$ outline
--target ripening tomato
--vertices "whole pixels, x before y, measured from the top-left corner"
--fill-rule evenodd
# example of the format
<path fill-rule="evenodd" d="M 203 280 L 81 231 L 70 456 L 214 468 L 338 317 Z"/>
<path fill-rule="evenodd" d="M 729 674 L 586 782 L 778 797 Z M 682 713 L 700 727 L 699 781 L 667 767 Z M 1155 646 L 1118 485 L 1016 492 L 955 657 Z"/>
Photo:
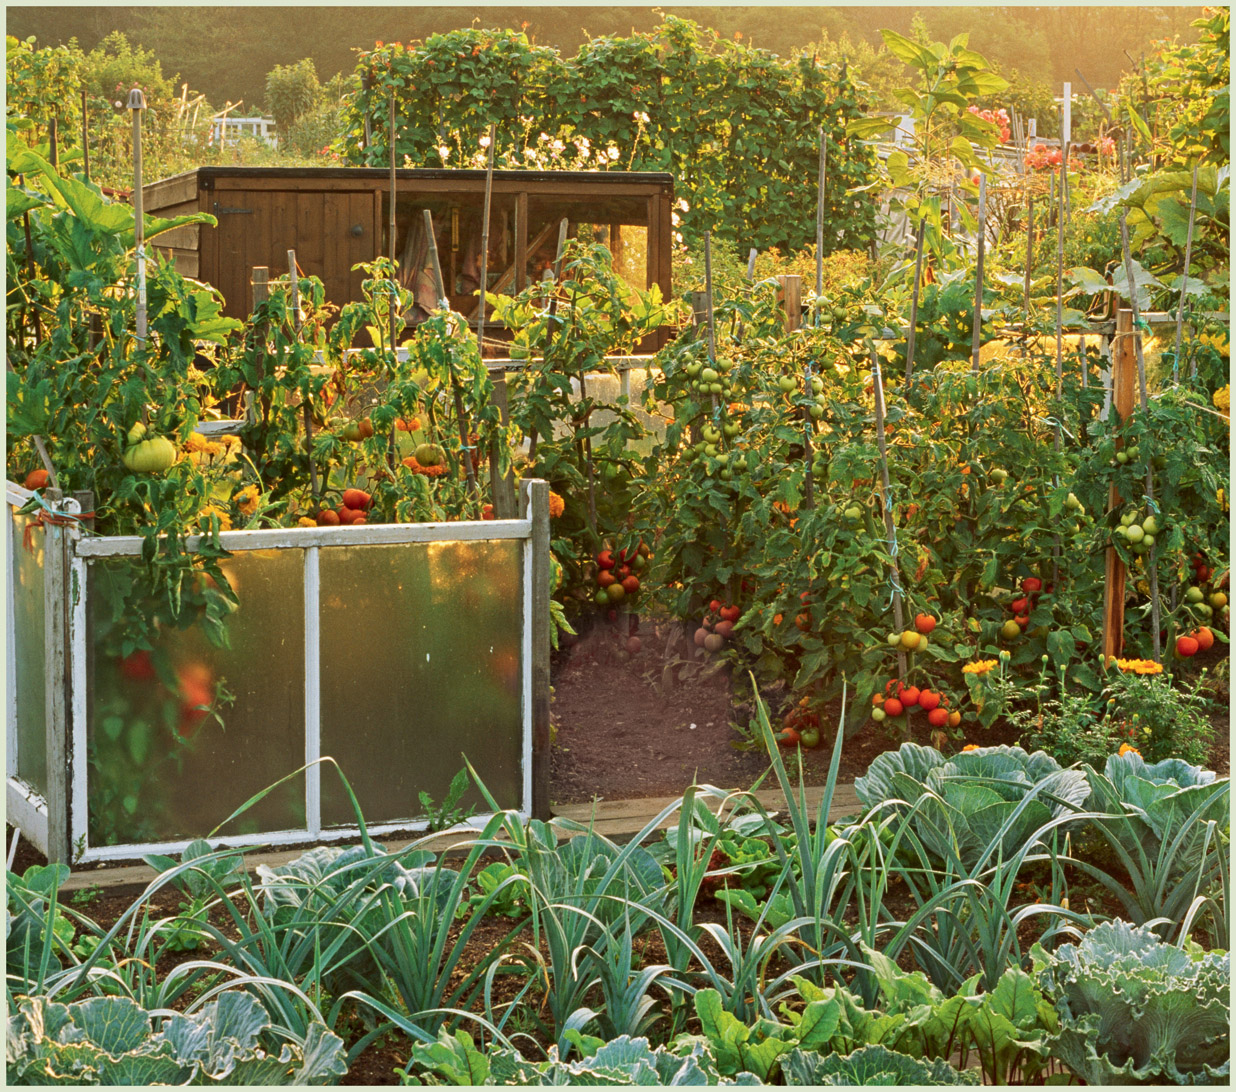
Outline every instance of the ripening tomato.
<path fill-rule="evenodd" d="M 1042 579 L 1035 577 L 1027 577 L 1021 581 L 1021 590 L 1029 595 L 1041 591 L 1043 584 Z"/>
<path fill-rule="evenodd" d="M 936 619 L 931 615 L 924 613 L 918 613 L 915 618 L 915 628 L 921 634 L 928 635 L 933 632 L 937 624 Z"/>
<path fill-rule="evenodd" d="M 925 688 L 919 693 L 918 700 L 920 707 L 927 711 L 935 710 L 941 703 L 940 695 Z"/>
<path fill-rule="evenodd" d="M 1183 635 L 1177 638 L 1176 647 L 1177 655 L 1183 658 L 1193 657 L 1199 650 L 1200 646 L 1198 640 L 1193 636 Z"/>
<path fill-rule="evenodd" d="M 943 728 L 949 722 L 949 715 L 947 711 L 941 708 L 933 708 L 928 712 L 927 721 L 932 727 Z"/>
<path fill-rule="evenodd" d="M 1215 638 L 1212 631 L 1207 627 L 1201 627 L 1191 635 L 1197 642 L 1199 651 L 1207 651 L 1213 646 Z"/>

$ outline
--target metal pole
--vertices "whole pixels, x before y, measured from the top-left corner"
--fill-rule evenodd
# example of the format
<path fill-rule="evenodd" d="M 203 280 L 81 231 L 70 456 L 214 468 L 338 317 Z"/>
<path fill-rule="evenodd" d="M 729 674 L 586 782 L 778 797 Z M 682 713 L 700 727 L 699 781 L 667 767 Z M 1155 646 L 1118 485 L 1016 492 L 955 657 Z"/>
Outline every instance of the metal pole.
<path fill-rule="evenodd" d="M 147 107 L 141 88 L 134 88 L 129 94 L 128 107 L 132 114 L 132 130 L 134 182 L 132 199 L 135 215 L 135 237 L 137 284 L 136 338 L 144 349 L 147 338 L 146 266 L 144 244 L 144 224 L 142 167 L 141 112 Z"/>

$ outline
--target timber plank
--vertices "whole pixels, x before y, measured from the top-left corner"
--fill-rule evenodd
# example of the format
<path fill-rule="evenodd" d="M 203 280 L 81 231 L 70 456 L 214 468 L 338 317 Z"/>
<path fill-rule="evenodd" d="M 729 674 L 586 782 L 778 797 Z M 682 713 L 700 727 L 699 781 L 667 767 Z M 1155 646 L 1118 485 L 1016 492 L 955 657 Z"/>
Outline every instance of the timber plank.
<path fill-rule="evenodd" d="M 663 809 L 678 800 L 677 795 L 568 805 L 551 808 L 554 816 L 587 825 L 595 813 L 590 829 L 618 843 L 629 840 Z M 112 865 L 73 872 L 60 890 L 70 892 L 96 886 L 113 893 L 130 891 L 136 895 L 156 877 L 155 871 L 143 863 Z M 432 836 L 376 838 L 374 842 L 394 854 L 417 842 L 423 848 L 439 854 L 454 856 L 466 854 L 475 832 L 453 831 Z M 290 862 L 317 843 L 307 843 L 295 848 L 259 851 L 245 854 L 245 867 L 252 872 L 260 865 L 273 867 Z M 836 787 L 828 818 L 830 822 L 860 813 L 863 809 L 852 784 L 840 783 Z M 755 796 L 769 812 L 784 812 L 785 798 L 778 788 L 755 791 Z M 814 817 L 823 793 L 823 787 L 810 786 L 805 789 L 806 804 Z M 702 794 L 699 798 L 715 813 L 721 800 Z M 675 811 L 659 824 L 657 829 L 665 829 L 677 823 Z M 358 844 L 358 837 L 333 844 L 346 845 Z M 730 799 L 730 808 L 735 801 L 736 793 Z"/>

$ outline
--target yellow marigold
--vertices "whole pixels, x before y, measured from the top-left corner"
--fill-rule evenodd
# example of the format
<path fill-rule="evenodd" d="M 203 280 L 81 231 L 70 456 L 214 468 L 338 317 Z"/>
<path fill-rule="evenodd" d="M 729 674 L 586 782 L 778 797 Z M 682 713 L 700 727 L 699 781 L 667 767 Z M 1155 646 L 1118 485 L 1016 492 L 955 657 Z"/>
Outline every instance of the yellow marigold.
<path fill-rule="evenodd" d="M 973 751 L 980 749 L 979 745 L 973 744 L 968 744 L 962 747 L 962 752 Z"/>
<path fill-rule="evenodd" d="M 206 437 L 197 432 L 192 432 L 185 442 L 184 449 L 189 452 L 199 452 L 207 450 L 207 446 L 209 442 Z"/>
<path fill-rule="evenodd" d="M 1213 392 L 1212 401 L 1214 406 L 1226 414 L 1230 411 L 1230 384 Z"/>
<path fill-rule="evenodd" d="M 552 518 L 556 518 L 562 515 L 565 509 L 565 503 L 563 498 L 552 490 L 549 493 L 549 513 Z"/>
<path fill-rule="evenodd" d="M 234 495 L 234 500 L 240 513 L 247 516 L 255 514 L 259 506 L 259 492 L 256 485 L 249 485 Z"/>
<path fill-rule="evenodd" d="M 220 530 L 231 530 L 233 525 L 229 513 L 216 505 L 206 505 L 201 510 L 199 514 L 199 521 L 208 524 L 211 516 L 215 517 L 219 520 Z"/>
<path fill-rule="evenodd" d="M 982 675 L 987 673 L 997 666 L 997 660 L 982 660 L 965 664 L 962 669 L 963 673 L 968 674 Z"/>
<path fill-rule="evenodd" d="M 1122 743 L 1117 754 L 1122 756 L 1128 753 L 1136 754 L 1141 758 L 1141 753 L 1137 749 L 1126 743 Z"/>
<path fill-rule="evenodd" d="M 1116 659 L 1115 664 L 1120 670 L 1145 675 L 1160 674 L 1163 669 L 1162 664 L 1146 659 Z"/>
<path fill-rule="evenodd" d="M 301 516 L 297 521 L 297 526 L 306 527 L 317 527 L 317 521 L 313 518 Z"/>
<path fill-rule="evenodd" d="M 1198 339 L 1201 344 L 1209 346 L 1215 349 L 1222 357 L 1230 357 L 1230 342 L 1227 336 L 1219 333 L 1202 334 Z"/>

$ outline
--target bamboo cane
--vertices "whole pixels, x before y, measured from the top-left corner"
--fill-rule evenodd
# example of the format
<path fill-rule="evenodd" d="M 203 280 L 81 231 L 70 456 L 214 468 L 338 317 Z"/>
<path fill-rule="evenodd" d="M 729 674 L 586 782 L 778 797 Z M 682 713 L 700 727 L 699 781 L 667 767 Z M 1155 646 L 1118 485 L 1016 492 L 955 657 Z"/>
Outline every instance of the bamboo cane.
<path fill-rule="evenodd" d="M 564 218 L 560 221 L 553 275 L 555 285 L 560 282 L 568 230 L 568 219 Z M 554 321 L 557 309 L 558 299 L 555 291 L 550 300 L 547 318 L 544 357 L 547 364 L 549 351 L 553 340 L 555 329 Z M 535 427 L 530 431 L 529 444 L 529 462 L 535 457 L 538 440 L 538 433 Z"/>
<path fill-rule="evenodd" d="M 1195 224 L 1198 182 L 1198 168 L 1195 164 L 1193 171 L 1189 216 L 1187 231 L 1185 256 L 1176 326 L 1173 365 L 1173 383 L 1179 382 L 1179 361 L 1182 342 L 1183 322 L 1186 292 L 1191 261 L 1191 253 Z M 1195 364 L 1190 372 L 1190 379 L 1195 375 Z"/>
<path fill-rule="evenodd" d="M 981 340 L 981 315 L 983 292 L 983 280 L 985 248 L 986 202 L 986 174 L 980 174 L 979 185 L 978 233 L 977 244 L 975 301 L 972 332 L 972 372 L 977 374 L 979 367 Z"/>
<path fill-rule="evenodd" d="M 295 250 L 290 248 L 287 252 L 289 272 L 290 300 L 293 317 L 293 328 L 298 342 L 302 326 L 300 311 L 299 273 Z M 317 473 L 313 458 L 313 425 L 310 401 L 307 396 L 302 404 L 303 418 L 306 434 L 306 443 L 311 490 L 315 503 L 319 496 Z"/>
<path fill-rule="evenodd" d="M 920 284 L 924 252 L 925 230 L 925 221 L 920 219 L 916 233 L 915 261 L 909 327 L 907 338 L 905 378 L 905 387 L 908 392 L 911 382 L 916 346 L 916 337 L 920 295 Z"/>
<path fill-rule="evenodd" d="M 905 623 L 898 566 L 898 552 L 896 548 L 896 531 L 891 506 L 891 487 L 888 465 L 885 426 L 885 405 L 878 353 L 873 348 L 871 357 L 876 421 L 882 485 L 880 499 L 886 533 L 892 556 L 891 572 L 892 600 L 895 627 L 899 633 L 904 630 Z M 898 649 L 899 678 L 905 679 L 907 666 L 906 655 L 904 649 Z"/>

